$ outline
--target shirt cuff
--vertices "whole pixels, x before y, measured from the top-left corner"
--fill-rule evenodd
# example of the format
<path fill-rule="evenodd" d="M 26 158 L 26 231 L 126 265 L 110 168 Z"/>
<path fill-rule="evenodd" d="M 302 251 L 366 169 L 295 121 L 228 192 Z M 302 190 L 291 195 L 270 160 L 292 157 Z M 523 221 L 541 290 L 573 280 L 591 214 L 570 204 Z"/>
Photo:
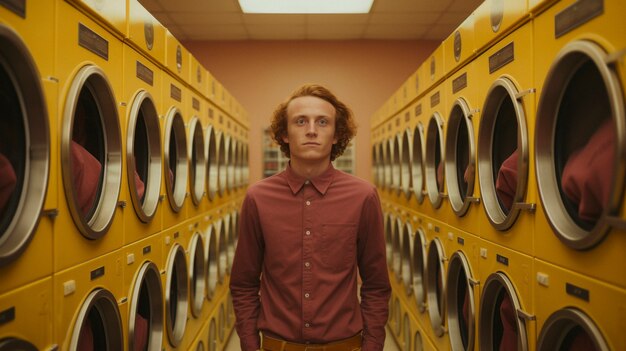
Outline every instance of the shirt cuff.
<path fill-rule="evenodd" d="M 244 338 L 240 338 L 240 344 L 242 351 L 255 351 L 260 349 L 260 338 L 257 336 L 252 335 Z"/>

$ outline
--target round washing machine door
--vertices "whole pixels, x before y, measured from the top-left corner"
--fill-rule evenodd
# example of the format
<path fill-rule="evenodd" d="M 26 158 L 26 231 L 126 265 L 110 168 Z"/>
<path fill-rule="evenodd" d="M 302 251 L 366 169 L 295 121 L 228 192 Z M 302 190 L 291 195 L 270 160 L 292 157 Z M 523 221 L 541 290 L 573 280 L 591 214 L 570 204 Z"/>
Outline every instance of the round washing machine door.
<path fill-rule="evenodd" d="M 204 251 L 204 243 L 202 237 L 199 233 L 194 233 L 191 239 L 189 250 L 189 260 L 191 268 L 189 272 L 190 293 L 191 311 L 194 318 L 200 318 L 206 295 L 206 263 Z"/>
<path fill-rule="evenodd" d="M 401 190 L 404 194 L 407 199 L 409 199 L 411 195 L 412 172 L 411 157 L 411 142 L 412 138 L 410 129 L 408 129 L 402 134 L 401 147 L 402 152 L 400 162 L 401 167 L 400 186 Z"/>
<path fill-rule="evenodd" d="M 185 333 L 187 322 L 187 313 L 189 306 L 188 277 L 188 268 L 184 250 L 179 244 L 175 244 L 170 251 L 167 261 L 166 268 L 165 302 L 166 322 L 166 327 L 169 343 L 175 347 L 179 346 L 183 339 Z"/>
<path fill-rule="evenodd" d="M 206 295 L 209 300 L 213 298 L 218 281 L 218 252 L 217 241 L 213 225 L 212 224 L 207 227 L 205 234 L 205 247 L 206 271 Z"/>
<path fill-rule="evenodd" d="M 217 150 L 216 137 L 214 129 L 210 124 L 206 130 L 205 138 L 206 138 L 205 142 L 206 152 L 205 158 L 207 166 L 206 175 L 206 186 L 208 198 L 212 201 L 215 197 L 218 190 L 218 165 Z"/>
<path fill-rule="evenodd" d="M 503 77 L 497 79 L 490 87 L 482 110 L 478 146 L 478 158 L 479 182 L 485 211 L 490 222 L 495 229 L 503 231 L 512 227 L 525 205 L 523 201 L 527 189 L 528 175 L 528 161 L 529 147 L 525 113 L 517 87 L 510 79 Z"/>
<path fill-rule="evenodd" d="M 152 262 L 145 262 L 137 272 L 130 295 L 130 302 L 128 320 L 128 337 L 127 344 L 129 350 L 161 350 L 163 337 L 163 303 L 164 301 L 160 273 L 156 265 Z"/>
<path fill-rule="evenodd" d="M 63 183 L 71 215 L 76 226 L 84 236 L 90 239 L 97 239 L 105 235 L 113 220 L 121 186 L 122 164 L 122 151 L 121 134 L 116 101 L 111 85 L 102 69 L 93 65 L 86 65 L 80 69 L 73 80 L 68 92 L 64 110 L 61 137 L 61 160 Z"/>
<path fill-rule="evenodd" d="M 112 293 L 105 289 L 99 288 L 94 290 L 88 295 L 79 312 L 72 331 L 69 347 L 70 350 L 83 350 L 94 349 L 110 351 L 121 350 L 124 348 L 122 325 L 120 314 L 116 300 Z"/>
<path fill-rule="evenodd" d="M 48 109 L 41 84 L 41 79 L 36 66 L 25 45 L 14 31 L 0 24 L 0 109 L 2 113 L 2 128 L 0 128 L 0 266 L 4 266 L 19 257 L 31 240 L 40 218 L 47 189 L 50 164 L 50 139 L 48 121 Z"/>
<path fill-rule="evenodd" d="M 512 350 L 525 351 L 529 349 L 528 340 L 525 321 L 519 317 L 520 311 L 522 311 L 520 303 L 514 288 L 510 280 L 504 273 L 497 272 L 491 274 L 487 279 L 484 285 L 480 301 L 479 324 L 479 344 L 481 350 Z"/>
<path fill-rule="evenodd" d="M 37 351 L 37 347 L 27 341 L 15 338 L 10 337 L 6 338 L 0 339 L 0 351 Z"/>
<path fill-rule="evenodd" d="M 538 189 L 545 213 L 557 237 L 569 247 L 580 250 L 589 249 L 601 242 L 611 227 L 611 216 L 618 215 L 626 182 L 623 177 L 626 172 L 626 117 L 624 95 L 615 64 L 606 64 L 611 61 L 604 50 L 592 42 L 579 40 L 568 44 L 560 51 L 548 72 L 538 105 L 535 144 L 535 154 Z"/>
<path fill-rule="evenodd" d="M 464 99 L 461 98 L 456 100 L 450 113 L 447 130 L 446 143 L 445 171 L 449 198 L 452 208 L 457 217 L 461 217 L 465 215 L 471 205 L 472 197 L 474 193 L 475 161 L 475 147 L 473 126 L 470 117 L 470 111 L 468 106 Z"/>
<path fill-rule="evenodd" d="M 575 308 L 565 308 L 555 312 L 548 317 L 541 331 L 537 345 L 537 351 L 560 350 L 585 350 L 606 351 L 610 350 L 602 334 L 592 320 L 583 312 Z"/>
<path fill-rule="evenodd" d="M 446 295 L 447 317 L 450 342 L 452 351 L 469 351 L 474 349 L 474 341 L 476 337 L 476 328 L 475 324 L 476 308 L 474 304 L 474 286 L 477 282 L 473 277 L 469 262 L 463 252 L 457 251 L 452 256 L 449 262 L 446 286 L 447 288 Z"/>
<path fill-rule="evenodd" d="M 445 271 L 444 262 L 446 259 L 440 239 L 435 237 L 430 243 L 428 248 L 426 265 L 427 269 L 427 301 L 431 325 L 436 336 L 441 337 L 445 331 L 445 278 Z"/>
<path fill-rule="evenodd" d="M 425 182 L 424 169 L 424 133 L 422 124 L 418 123 L 414 130 L 411 146 L 412 151 L 411 154 L 411 171 L 412 181 L 411 181 L 413 192 L 419 204 L 423 203 L 424 197 L 424 186 Z"/>
<path fill-rule="evenodd" d="M 130 109 L 126 143 L 127 147 L 127 172 L 130 195 L 136 215 L 145 223 L 150 222 L 154 216 L 159 202 L 162 173 L 161 141 L 159 119 L 154 100 L 148 92 L 142 90 L 136 96 Z"/>
<path fill-rule="evenodd" d="M 190 173 L 191 197 L 194 205 L 199 205 L 205 193 L 205 186 L 207 166 L 206 163 L 203 129 L 201 123 L 197 117 L 194 117 L 189 123 L 189 148 L 188 153 L 190 156 Z"/>
<path fill-rule="evenodd" d="M 426 268 L 427 252 L 425 235 L 422 229 L 418 228 L 415 233 L 414 238 L 414 242 L 412 256 L 413 288 L 418 310 L 421 314 L 425 311 L 426 307 L 427 292 L 426 287 Z"/>
<path fill-rule="evenodd" d="M 435 112 L 430 119 L 426 131 L 425 165 L 426 181 L 426 188 L 430 202 L 434 208 L 439 208 L 443 202 L 444 182 L 444 150 L 443 127 L 443 120 L 439 114 Z"/>
<path fill-rule="evenodd" d="M 166 191 L 170 206 L 174 212 L 180 212 L 185 201 L 189 167 L 188 163 L 187 140 L 184 122 L 181 112 L 176 108 L 172 108 L 167 115 L 165 125 L 164 149 L 165 175 Z"/>

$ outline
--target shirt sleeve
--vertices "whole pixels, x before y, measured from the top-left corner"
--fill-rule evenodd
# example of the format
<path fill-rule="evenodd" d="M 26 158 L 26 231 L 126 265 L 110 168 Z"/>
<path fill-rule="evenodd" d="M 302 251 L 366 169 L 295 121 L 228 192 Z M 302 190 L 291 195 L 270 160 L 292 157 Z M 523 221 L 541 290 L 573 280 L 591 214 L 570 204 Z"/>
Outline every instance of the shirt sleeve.
<path fill-rule="evenodd" d="M 261 267 L 263 260 L 264 246 L 262 232 L 260 225 L 258 213 L 254 200 L 248 194 L 243 202 L 241 211 L 238 242 L 231 272 L 230 288 L 236 319 L 236 329 L 240 339 L 241 351 L 252 351 L 260 349 L 260 342 L 259 331 L 257 327 L 257 320 L 260 309 L 260 300 L 259 296 Z"/>
<path fill-rule="evenodd" d="M 361 294 L 361 308 L 363 319 L 363 351 L 378 351 L 383 350 L 385 338 L 385 327 L 388 317 L 389 300 L 391 293 L 391 289 L 388 275 L 383 228 L 383 217 L 379 198 L 376 191 L 373 187 L 371 193 L 364 201 L 359 227 L 358 240 L 358 257 L 359 273 L 362 279 Z"/>

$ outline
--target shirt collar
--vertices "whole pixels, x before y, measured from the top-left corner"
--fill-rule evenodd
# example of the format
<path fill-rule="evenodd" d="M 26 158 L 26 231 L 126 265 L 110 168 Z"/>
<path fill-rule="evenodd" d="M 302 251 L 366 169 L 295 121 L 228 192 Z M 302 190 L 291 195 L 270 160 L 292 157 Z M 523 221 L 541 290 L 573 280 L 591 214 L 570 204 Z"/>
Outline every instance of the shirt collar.
<path fill-rule="evenodd" d="M 325 195 L 326 192 L 332 181 L 334 176 L 337 171 L 331 163 L 327 169 L 323 173 L 318 176 L 314 178 L 310 179 L 300 176 L 294 172 L 289 163 L 284 173 L 288 184 L 292 191 L 294 195 L 298 193 L 304 185 L 309 181 L 313 186 L 320 194 Z"/>

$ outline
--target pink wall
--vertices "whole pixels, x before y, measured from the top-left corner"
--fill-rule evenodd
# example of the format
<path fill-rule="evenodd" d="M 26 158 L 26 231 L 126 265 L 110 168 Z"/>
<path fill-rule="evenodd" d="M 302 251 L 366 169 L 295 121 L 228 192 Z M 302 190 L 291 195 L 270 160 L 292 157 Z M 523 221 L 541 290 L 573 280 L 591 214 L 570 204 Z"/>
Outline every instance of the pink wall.
<path fill-rule="evenodd" d="M 354 111 L 359 128 L 356 138 L 356 175 L 371 181 L 370 117 L 400 86 L 437 46 L 438 42 L 426 41 L 247 41 L 221 42 L 185 42 L 185 46 L 229 91 L 250 114 L 250 181 L 254 182 L 262 178 L 262 131 L 268 126 L 272 113 L 277 105 L 288 97 L 293 90 L 305 83 L 318 83 L 327 87 Z"/>

